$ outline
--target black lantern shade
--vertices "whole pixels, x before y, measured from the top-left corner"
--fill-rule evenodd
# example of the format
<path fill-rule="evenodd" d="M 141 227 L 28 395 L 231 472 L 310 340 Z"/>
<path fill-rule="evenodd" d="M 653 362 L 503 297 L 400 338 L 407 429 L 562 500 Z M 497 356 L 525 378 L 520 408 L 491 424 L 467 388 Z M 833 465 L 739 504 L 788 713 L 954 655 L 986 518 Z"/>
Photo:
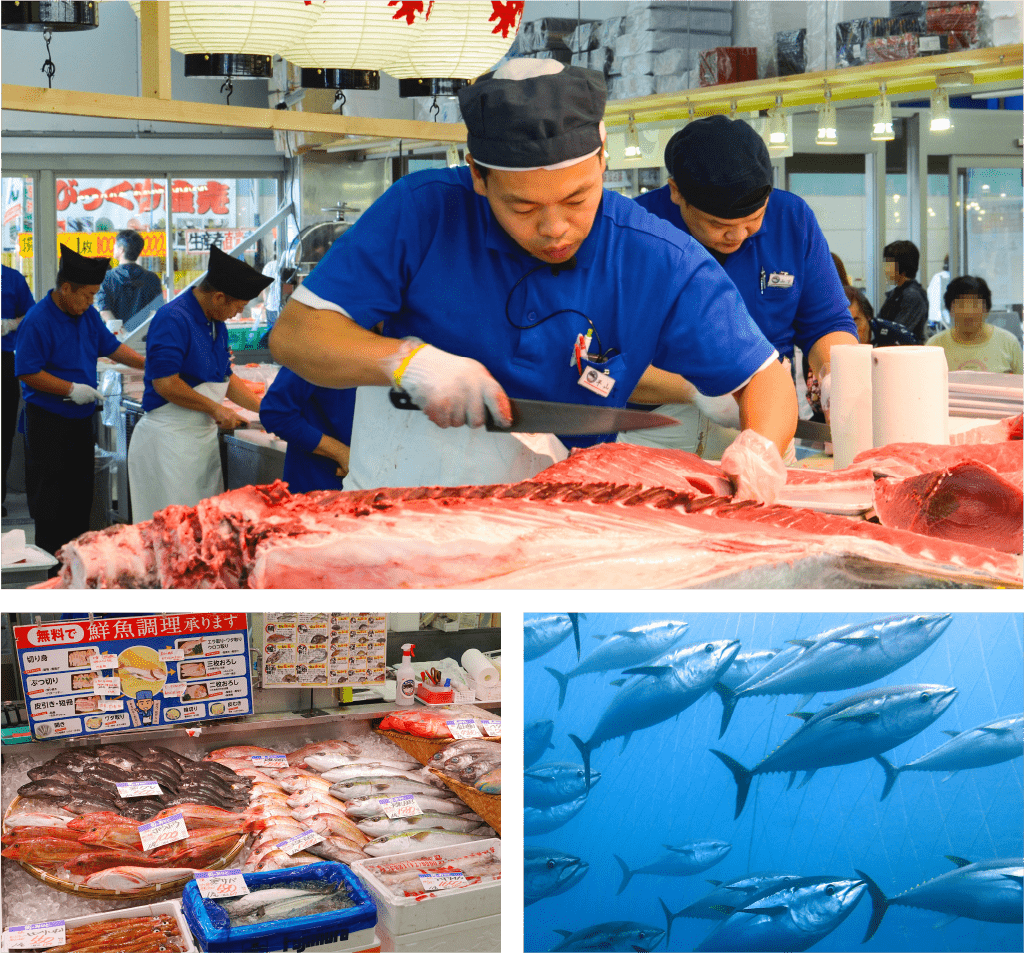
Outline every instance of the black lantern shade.
<path fill-rule="evenodd" d="M 411 78 L 407 79 L 399 79 L 399 97 L 452 97 L 457 96 L 460 89 L 470 85 L 470 81 L 465 79 L 449 78 Z"/>
<path fill-rule="evenodd" d="M 264 55 L 231 53 L 185 53 L 185 67 L 184 76 L 189 77 L 216 77 L 269 78 L 273 75 L 272 57 Z"/>
<path fill-rule="evenodd" d="M 380 72 L 375 70 L 312 68 L 302 68 L 300 86 L 304 88 L 315 89 L 355 90 L 377 91 L 380 87 Z"/>
<path fill-rule="evenodd" d="M 98 27 L 98 2 L 21 2 L 21 0 L 4 0 L 0 5 L 0 23 L 3 29 L 38 32 L 64 32 L 86 30 Z"/>

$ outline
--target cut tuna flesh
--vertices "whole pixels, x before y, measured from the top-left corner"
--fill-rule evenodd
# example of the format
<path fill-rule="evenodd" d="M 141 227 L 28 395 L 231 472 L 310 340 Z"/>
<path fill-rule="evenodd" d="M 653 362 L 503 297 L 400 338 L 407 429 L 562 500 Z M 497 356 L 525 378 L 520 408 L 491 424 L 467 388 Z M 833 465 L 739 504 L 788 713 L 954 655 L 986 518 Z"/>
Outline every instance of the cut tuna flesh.
<path fill-rule="evenodd" d="M 1020 487 L 1004 479 L 989 466 L 968 461 L 940 471 L 899 480 L 883 479 L 875 484 L 874 507 L 882 525 L 954 541 L 961 541 L 1013 553 L 1022 552 L 1024 500 Z"/>
<path fill-rule="evenodd" d="M 994 443 L 975 443 L 949 446 L 914 443 L 898 443 L 864 451 L 854 458 L 852 466 L 869 468 L 876 473 L 898 477 L 907 477 L 949 468 L 959 463 L 971 461 L 986 464 L 1002 475 L 1012 474 L 1022 470 L 1024 446 L 1019 439 Z"/>
<path fill-rule="evenodd" d="M 984 425 L 950 436 L 950 443 L 954 445 L 982 443 L 998 443 L 1008 441 L 1020 441 L 1024 432 L 1024 414 L 1014 417 L 1009 417 L 992 424 Z"/>
<path fill-rule="evenodd" d="M 71 541 L 62 551 L 61 587 L 93 587 L 108 584 L 104 561 L 111 545 L 123 541 L 136 553 L 151 539 L 153 558 L 139 557 L 137 579 L 120 572 L 118 585 L 206 588 L 658 588 L 730 586 L 805 588 L 843 585 L 896 587 L 921 584 L 993 586 L 1021 586 L 1021 558 L 964 543 L 954 543 L 808 510 L 740 503 L 665 489 L 603 483 L 552 484 L 529 481 L 510 485 L 289 494 L 283 483 L 235 490 L 201 502 L 197 507 L 168 507 L 147 524 L 115 527 Z"/>

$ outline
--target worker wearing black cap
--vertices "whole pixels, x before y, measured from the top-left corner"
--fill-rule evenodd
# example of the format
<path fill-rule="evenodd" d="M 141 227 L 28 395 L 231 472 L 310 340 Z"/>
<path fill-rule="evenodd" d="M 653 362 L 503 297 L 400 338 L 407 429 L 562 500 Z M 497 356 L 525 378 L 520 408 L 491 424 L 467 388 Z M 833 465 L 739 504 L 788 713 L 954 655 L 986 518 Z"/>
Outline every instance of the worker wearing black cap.
<path fill-rule="evenodd" d="M 776 447 L 789 444 L 796 422 L 796 394 L 772 347 L 750 319 L 733 286 L 709 256 L 692 241 L 603 186 L 603 114 L 607 90 L 601 73 L 550 61 L 514 59 L 460 91 L 460 104 L 468 131 L 468 167 L 420 172 L 401 178 L 343 234 L 287 304 L 269 341 L 276 358 L 320 387 L 400 386 L 438 427 L 481 428 L 487 410 L 500 424 L 510 421 L 508 397 L 622 407 L 650 363 L 684 374 L 710 394 L 738 393 L 744 425 L 761 434 L 757 451 L 737 452 L 737 475 L 755 458 L 769 461 L 773 484 L 785 479 Z M 358 394 L 348 487 L 360 457 L 360 420 L 365 387 Z M 428 446 L 438 457 L 451 458 L 445 434 L 433 427 Z M 614 438 L 606 436 L 561 438 L 572 447 Z M 401 458 L 394 467 L 399 479 L 409 479 Z M 383 337 L 365 330 L 382 323 Z M 760 493 L 738 475 L 753 496 Z"/>
<path fill-rule="evenodd" d="M 226 396 L 245 409 L 259 412 L 260 400 L 233 371 L 225 321 L 234 317 L 273 280 L 243 262 L 211 245 L 208 271 L 200 282 L 160 308 L 153 317 L 147 339 L 147 357 L 143 403 L 146 414 L 133 431 L 128 452 L 129 478 L 133 521 L 143 521 L 171 504 L 193 505 L 224 490 L 220 460 L 218 430 L 233 430 L 246 425 L 245 419 L 221 403 Z"/>
<path fill-rule="evenodd" d="M 94 482 L 95 409 L 102 396 L 97 389 L 97 360 L 104 356 L 139 370 L 145 366 L 143 358 L 109 332 L 92 304 L 109 266 L 109 258 L 87 258 L 62 245 L 55 287 L 28 311 L 20 328 L 14 368 L 22 385 L 25 404 L 26 482 L 28 509 L 35 523 L 35 545 L 51 553 L 89 528 Z"/>
<path fill-rule="evenodd" d="M 747 122 L 717 115 L 688 123 L 667 142 L 664 159 L 670 176 L 668 185 L 637 197 L 637 203 L 694 238 L 714 256 L 735 284 L 755 322 L 783 358 L 792 358 L 795 344 L 802 350 L 819 379 L 828 373 L 830 347 L 836 344 L 857 344 L 856 329 L 827 244 L 810 207 L 797 195 L 773 188 L 770 155 L 760 135 Z M 713 419 L 727 421 L 730 404 L 707 400 L 679 380 L 652 372 L 636 395 L 650 402 L 659 384 L 666 402 L 694 402 Z M 665 435 L 649 431 L 623 439 L 663 444 Z"/>

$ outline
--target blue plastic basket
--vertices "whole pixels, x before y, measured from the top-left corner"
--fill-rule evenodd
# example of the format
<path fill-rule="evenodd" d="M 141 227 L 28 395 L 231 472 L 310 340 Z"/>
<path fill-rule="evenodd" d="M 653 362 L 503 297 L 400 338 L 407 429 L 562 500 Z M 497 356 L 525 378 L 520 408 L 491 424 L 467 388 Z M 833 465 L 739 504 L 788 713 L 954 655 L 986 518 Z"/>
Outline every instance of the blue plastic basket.
<path fill-rule="evenodd" d="M 183 912 L 189 927 L 200 947 L 211 953 L 257 953 L 293 950 L 298 953 L 310 947 L 345 941 L 350 934 L 376 927 L 377 913 L 373 899 L 362 883 L 345 864 L 333 862 L 325 862 L 286 869 L 242 874 L 249 888 L 287 885 L 291 883 L 313 880 L 325 880 L 346 887 L 356 906 L 314 915 L 275 920 L 248 926 L 230 927 L 226 914 L 215 901 L 202 898 L 194 879 L 186 885 L 182 898 Z"/>

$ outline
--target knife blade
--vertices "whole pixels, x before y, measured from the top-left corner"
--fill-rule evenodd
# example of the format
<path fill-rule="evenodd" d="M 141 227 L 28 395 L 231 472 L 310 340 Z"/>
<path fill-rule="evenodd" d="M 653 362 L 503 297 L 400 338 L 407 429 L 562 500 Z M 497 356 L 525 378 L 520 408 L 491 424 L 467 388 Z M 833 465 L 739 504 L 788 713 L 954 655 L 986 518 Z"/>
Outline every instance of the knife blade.
<path fill-rule="evenodd" d="M 830 424 L 800 419 L 797 423 L 795 434 L 797 438 L 819 442 L 832 442 Z"/>
<path fill-rule="evenodd" d="M 491 432 L 549 433 L 565 435 L 593 435 L 675 425 L 679 422 L 671 417 L 653 412 L 546 401 L 510 398 L 514 422 L 508 427 L 497 426 L 488 410 L 485 428 Z M 389 395 L 392 403 L 397 409 L 420 410 L 405 391 L 392 388 Z"/>

